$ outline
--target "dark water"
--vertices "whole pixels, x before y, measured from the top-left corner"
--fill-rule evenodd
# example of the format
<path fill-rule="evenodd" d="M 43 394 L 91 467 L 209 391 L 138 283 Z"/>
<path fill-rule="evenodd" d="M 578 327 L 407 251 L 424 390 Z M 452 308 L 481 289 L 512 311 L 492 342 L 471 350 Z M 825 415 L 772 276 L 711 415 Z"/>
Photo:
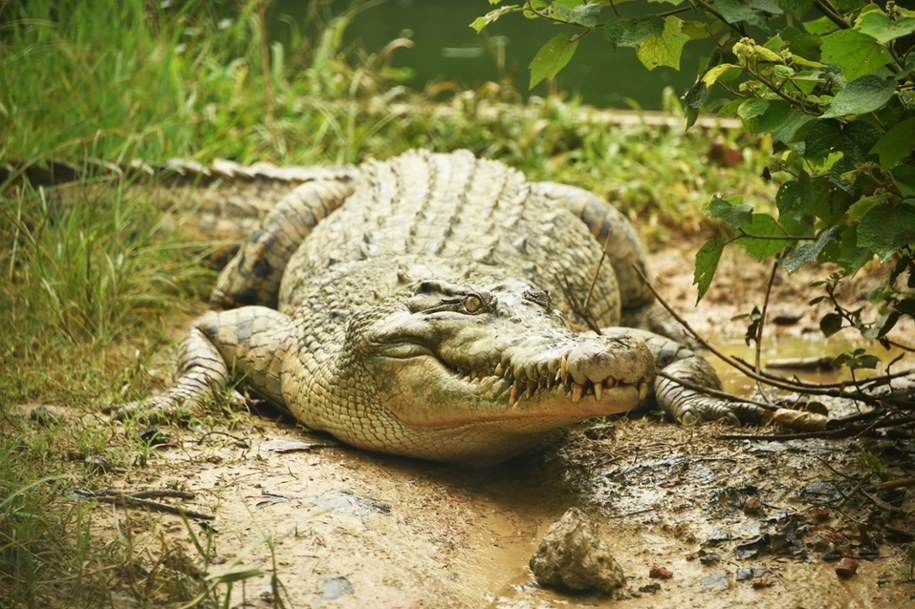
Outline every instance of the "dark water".
<path fill-rule="evenodd" d="M 393 66 L 410 68 L 415 76 L 406 84 L 420 90 L 426 83 L 450 81 L 462 87 L 475 87 L 492 80 L 512 79 L 519 91 L 527 93 L 529 80 L 528 65 L 540 47 L 561 29 L 542 20 L 527 20 L 519 14 L 508 15 L 478 35 L 468 24 L 493 8 L 486 0 L 387 0 L 358 14 L 346 33 L 347 40 L 357 41 L 369 52 L 378 51 L 395 38 L 408 37 L 414 42 L 413 48 L 395 50 Z M 694 81 L 700 52 L 684 53 L 680 72 L 662 67 L 649 72 L 640 64 L 633 49 L 612 50 L 600 31 L 595 31 L 582 39 L 571 62 L 557 77 L 556 83 L 561 90 L 580 95 L 586 103 L 604 107 L 628 108 L 627 98 L 643 109 L 660 109 L 663 89 L 670 85 L 679 97 Z M 274 15 L 287 14 L 299 18 L 305 11 L 303 1 L 279 0 L 274 5 Z M 653 4 L 635 3 L 638 13 L 651 11 Z M 542 83 L 533 90 L 533 94 L 544 95 L 548 86 Z M 350 3 L 336 2 L 333 8 L 342 12 Z"/>

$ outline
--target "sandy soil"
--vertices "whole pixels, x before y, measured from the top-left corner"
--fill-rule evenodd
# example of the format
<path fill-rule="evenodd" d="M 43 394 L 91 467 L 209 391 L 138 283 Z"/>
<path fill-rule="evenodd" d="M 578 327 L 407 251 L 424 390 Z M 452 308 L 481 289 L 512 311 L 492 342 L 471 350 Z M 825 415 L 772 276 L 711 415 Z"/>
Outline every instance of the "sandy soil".
<path fill-rule="evenodd" d="M 865 449 L 880 457 L 889 480 L 913 475 L 915 448 L 912 443 L 866 440 L 824 441 L 729 440 L 718 437 L 729 430 L 712 424 L 689 430 L 649 417 L 585 424 L 556 449 L 485 470 L 471 470 L 362 453 L 262 414 L 243 415 L 236 428 L 163 428 L 166 435 L 144 463 L 131 465 L 113 481 L 114 490 L 175 489 L 193 492 L 193 499 L 158 500 L 215 516 L 211 522 L 184 521 L 177 516 L 102 504 L 96 508 L 97 534 L 103 539 L 126 534 L 136 546 L 140 563 L 181 570 L 187 577 L 210 577 L 254 569 L 261 574 L 237 581 L 229 592 L 232 607 L 443 608 L 543 609 L 564 607 L 665 608 L 891 608 L 915 605 L 915 584 L 905 582 L 905 552 L 915 538 L 915 491 L 912 486 L 886 490 L 860 459 Z M 574 505 L 614 526 L 613 550 L 628 582 L 614 597 L 567 594 L 538 587 L 526 565 L 548 526 Z M 702 331 L 711 331 L 724 342 L 740 344 L 745 322 L 728 322 L 733 315 L 760 303 L 747 302 L 766 281 L 757 267 L 731 259 L 701 309 L 692 309 L 690 244 L 654 253 L 661 291 Z M 774 307 L 802 314 L 808 293 L 785 284 L 777 286 Z M 785 338 L 812 336 L 816 318 L 805 316 L 777 331 Z M 854 558 L 858 571 L 846 579 L 835 574 L 841 557 Z M 206 562 L 189 540 L 189 529 L 211 549 Z M 161 602 L 175 601 L 177 590 L 156 592 Z M 666 567 L 671 578 L 651 577 L 652 567 Z M 115 594 L 115 605 L 133 606 L 126 596 Z M 809 337 L 803 341 L 817 351 L 822 346 Z M 163 561 L 163 553 L 185 559 Z"/>

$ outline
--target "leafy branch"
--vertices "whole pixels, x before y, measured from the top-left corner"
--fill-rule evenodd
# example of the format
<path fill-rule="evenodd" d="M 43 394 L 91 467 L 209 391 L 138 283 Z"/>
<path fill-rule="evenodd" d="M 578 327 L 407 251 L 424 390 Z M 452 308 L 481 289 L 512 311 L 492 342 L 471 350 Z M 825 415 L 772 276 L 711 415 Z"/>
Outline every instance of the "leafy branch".
<path fill-rule="evenodd" d="M 580 37 L 601 29 L 610 49 L 632 50 L 648 71 L 664 65 L 678 70 L 684 46 L 703 40 L 713 43 L 713 52 L 702 61 L 694 85 L 681 97 L 688 129 L 703 111 L 739 117 L 748 132 L 771 139 L 774 153 L 767 175 L 781 183 L 773 208 L 746 205 L 739 196 L 713 197 L 707 211 L 722 231 L 697 251 L 694 277 L 700 300 L 711 285 L 724 248 L 737 245 L 761 262 L 771 260 L 790 274 L 807 264 L 820 268 L 833 310 L 820 321 L 825 336 L 848 326 L 881 345 L 911 352 L 912 346 L 888 336 L 902 318 L 915 323 L 915 114 L 915 12 L 891 0 L 882 2 L 817 0 L 812 4 L 773 0 L 714 1 L 710 0 L 668 0 L 662 8 L 647 2 L 641 14 L 622 17 L 614 2 L 586 0 L 527 0 L 521 4 L 502 5 L 501 0 L 490 0 L 497 7 L 471 24 L 478 31 L 511 13 L 550 21 L 560 29 L 530 61 L 531 86 L 558 73 L 573 59 Z M 882 283 L 867 303 L 880 314 L 878 322 L 864 322 L 863 309 L 845 309 L 833 298 L 842 283 L 876 260 Z M 875 364 L 876 357 L 860 349 L 836 360 L 851 369 Z M 709 94 L 715 87 L 724 93 L 724 101 Z"/>

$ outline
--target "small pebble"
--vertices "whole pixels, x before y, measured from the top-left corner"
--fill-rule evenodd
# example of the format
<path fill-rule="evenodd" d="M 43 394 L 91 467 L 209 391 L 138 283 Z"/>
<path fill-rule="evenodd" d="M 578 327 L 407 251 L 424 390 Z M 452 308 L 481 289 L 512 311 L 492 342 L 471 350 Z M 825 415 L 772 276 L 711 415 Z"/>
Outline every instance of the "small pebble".
<path fill-rule="evenodd" d="M 657 579 L 668 579 L 672 578 L 673 574 L 671 570 L 664 566 L 658 565 L 652 565 L 649 570 L 649 577 Z"/>
<path fill-rule="evenodd" d="M 758 498 L 752 497 L 748 497 L 745 501 L 743 507 L 743 512 L 750 515 L 753 514 L 757 514 L 762 511 L 763 506 L 762 502 Z"/>
<path fill-rule="evenodd" d="M 855 559 L 848 557 L 843 557 L 838 563 L 835 568 L 837 576 L 843 579 L 847 579 L 853 576 L 857 569 L 858 564 Z"/>

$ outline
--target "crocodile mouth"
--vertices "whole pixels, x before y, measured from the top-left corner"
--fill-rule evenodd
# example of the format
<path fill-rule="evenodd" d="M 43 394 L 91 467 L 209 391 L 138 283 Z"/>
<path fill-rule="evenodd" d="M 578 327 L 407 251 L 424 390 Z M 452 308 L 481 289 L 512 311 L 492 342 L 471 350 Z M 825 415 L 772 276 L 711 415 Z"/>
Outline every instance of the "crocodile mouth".
<path fill-rule="evenodd" d="M 647 397 L 653 378 L 653 374 L 647 374 L 634 382 L 627 382 L 609 377 L 598 382 L 583 378 L 576 380 L 569 369 L 567 353 L 544 365 L 539 366 L 543 373 L 533 369 L 516 368 L 500 361 L 473 368 L 449 361 L 430 346 L 418 341 L 403 341 L 385 345 L 378 356 L 420 364 L 426 372 L 424 382 L 428 384 L 432 382 L 430 377 L 439 377 L 443 389 L 457 395 L 481 397 L 490 401 L 507 403 L 507 410 L 488 417 L 482 411 L 476 420 L 484 422 L 487 418 L 556 417 L 609 415 L 628 411 Z M 544 410 L 535 406 L 555 406 L 570 403 L 577 406 L 570 410 L 556 409 Z"/>

